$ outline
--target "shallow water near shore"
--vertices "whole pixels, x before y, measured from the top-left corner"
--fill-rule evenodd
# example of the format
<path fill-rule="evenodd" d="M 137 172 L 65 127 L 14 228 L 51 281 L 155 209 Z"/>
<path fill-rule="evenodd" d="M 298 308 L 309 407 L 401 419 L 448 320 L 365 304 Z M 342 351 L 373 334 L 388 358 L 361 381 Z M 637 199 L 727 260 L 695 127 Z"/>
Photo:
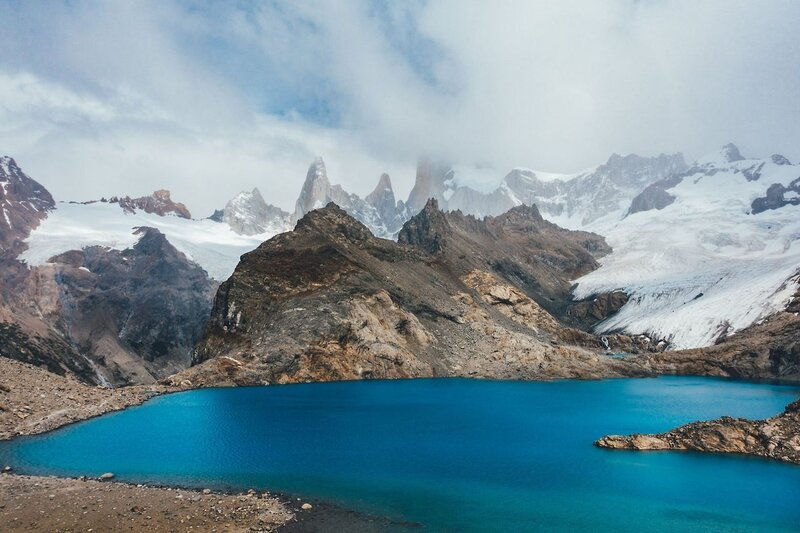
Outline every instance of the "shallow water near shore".
<path fill-rule="evenodd" d="M 591 443 L 602 435 L 665 431 L 686 422 L 726 415 L 759 418 L 775 415 L 800 395 L 800 387 L 704 378 L 667 377 L 597 381 L 509 382 L 450 379 L 324 383 L 250 388 L 204 389 L 160 397 L 138 407 L 75 424 L 47 434 L 0 443 L 0 464 L 10 464 L 23 473 L 79 476 L 114 472 L 120 480 L 201 487 L 274 490 L 334 502 L 357 510 L 423 525 L 429 531 L 621 530 L 626 531 L 796 531 L 800 526 L 800 467 L 751 458 L 680 452 L 625 452 L 596 449 Z"/>

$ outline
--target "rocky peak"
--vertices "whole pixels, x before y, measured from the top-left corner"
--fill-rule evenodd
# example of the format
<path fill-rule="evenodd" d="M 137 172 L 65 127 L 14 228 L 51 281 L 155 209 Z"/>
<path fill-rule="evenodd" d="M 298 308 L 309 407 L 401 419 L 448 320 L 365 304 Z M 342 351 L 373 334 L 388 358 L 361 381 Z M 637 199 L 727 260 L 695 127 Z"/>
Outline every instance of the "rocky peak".
<path fill-rule="evenodd" d="M 779 165 L 791 165 L 791 162 L 784 156 L 780 154 L 773 154 L 770 159 L 774 164 Z"/>
<path fill-rule="evenodd" d="M 435 198 L 443 201 L 443 194 L 445 190 L 445 182 L 451 172 L 450 166 L 438 163 L 428 157 L 420 159 L 417 165 L 415 184 L 410 193 L 406 204 L 412 212 L 422 209 L 430 198 Z"/>
<path fill-rule="evenodd" d="M 743 160 L 744 158 L 741 154 L 737 146 L 732 143 L 728 143 L 722 147 L 721 154 L 723 155 L 726 162 L 733 162 Z"/>
<path fill-rule="evenodd" d="M 375 209 L 388 233 L 392 233 L 398 230 L 405 221 L 405 210 L 402 203 L 398 204 L 395 197 L 389 175 L 385 173 L 382 174 L 376 187 L 364 200 Z"/>
<path fill-rule="evenodd" d="M 306 214 L 312 210 L 322 208 L 330 202 L 331 198 L 331 185 L 327 176 L 327 171 L 322 157 L 317 157 L 308 169 L 307 175 L 300 194 L 296 203 L 295 209 L 292 219 L 298 221 Z"/>
<path fill-rule="evenodd" d="M 452 230 L 446 216 L 439 208 L 438 201 L 434 198 L 430 198 L 419 213 L 404 224 L 398 235 L 398 242 L 421 247 L 431 253 L 439 253 L 443 251 L 448 236 L 452 234 Z"/>
<path fill-rule="evenodd" d="M 133 250 L 138 254 L 153 255 L 157 254 L 162 255 L 166 254 L 173 255 L 181 254 L 168 241 L 165 235 L 155 228 L 144 226 L 134 228 L 134 235 L 140 236 L 138 242 L 133 246 Z"/>
<path fill-rule="evenodd" d="M 243 191 L 229 201 L 218 217 L 220 222 L 227 223 L 235 233 L 245 235 L 255 235 L 265 233 L 281 233 L 290 229 L 290 214 L 275 206 L 266 203 L 258 188 L 254 188 L 250 191 Z"/>
<path fill-rule="evenodd" d="M 47 213 L 55 207 L 55 203 L 50 193 L 40 184 L 28 176 L 22 171 L 13 158 L 5 156 L 0 158 L 0 217 L 0 252 L 5 253 L 9 252 L 14 253 L 21 251 L 22 242 L 39 223 L 43 219 L 47 217 Z"/>
<path fill-rule="evenodd" d="M 687 167 L 682 152 L 673 154 L 661 154 L 655 157 L 644 157 L 634 154 L 622 156 L 618 154 L 612 154 L 606 163 L 597 168 L 594 174 L 599 177 L 606 177 L 618 186 L 639 188 L 647 186 L 657 180 L 673 174 L 685 171 Z"/>
<path fill-rule="evenodd" d="M 515 225 L 530 225 L 537 226 L 545 222 L 537 206 L 522 204 L 514 207 L 505 213 L 496 217 L 497 221 L 504 225 L 510 224 Z"/>
<path fill-rule="evenodd" d="M 151 195 L 137 198 L 132 198 L 128 196 L 122 197 L 113 197 L 109 199 L 109 203 L 118 203 L 125 212 L 132 213 L 138 210 L 161 216 L 172 215 L 187 219 L 191 219 L 191 214 L 186 206 L 182 203 L 173 201 L 169 191 L 165 189 L 161 189 L 153 192 Z"/>
<path fill-rule="evenodd" d="M 396 203 L 394 194 L 389 174 L 383 173 L 380 177 L 378 184 L 370 194 L 365 197 L 366 201 L 377 208 L 386 203 L 390 203 L 394 207 Z"/>
<path fill-rule="evenodd" d="M 329 202 L 324 207 L 310 211 L 303 216 L 297 223 L 295 227 L 295 232 L 315 233 L 325 235 L 335 240 L 344 239 L 351 242 L 361 242 L 370 240 L 373 236 L 369 229 L 333 202 Z"/>

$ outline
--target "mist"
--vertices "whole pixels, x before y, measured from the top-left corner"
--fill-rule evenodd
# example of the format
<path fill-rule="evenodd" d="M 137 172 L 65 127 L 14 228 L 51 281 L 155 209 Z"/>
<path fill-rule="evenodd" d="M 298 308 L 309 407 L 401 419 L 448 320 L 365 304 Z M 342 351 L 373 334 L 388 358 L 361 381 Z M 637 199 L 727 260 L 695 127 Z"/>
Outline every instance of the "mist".
<path fill-rule="evenodd" d="M 240 190 L 258 186 L 269 203 L 291 208 L 312 158 L 323 155 L 332 181 L 364 196 L 387 171 L 402 199 L 413 185 L 415 160 L 423 154 L 461 165 L 497 168 L 497 181 L 514 165 L 558 172 L 573 172 L 604 162 L 612 152 L 651 155 L 682 150 L 689 161 L 734 141 L 746 156 L 761 157 L 777 152 L 800 160 L 800 42 L 796 37 L 800 3 L 789 1 L 762 2 L 657 0 L 476 2 L 433 0 L 426 2 L 308 2 L 208 5 L 177 1 L 35 3 L 8 1 L 0 3 L 4 30 L 0 37 L 0 153 L 12 156 L 60 200 L 83 200 L 119 194 L 139 195 L 167 187 L 198 216 L 205 216 Z"/>

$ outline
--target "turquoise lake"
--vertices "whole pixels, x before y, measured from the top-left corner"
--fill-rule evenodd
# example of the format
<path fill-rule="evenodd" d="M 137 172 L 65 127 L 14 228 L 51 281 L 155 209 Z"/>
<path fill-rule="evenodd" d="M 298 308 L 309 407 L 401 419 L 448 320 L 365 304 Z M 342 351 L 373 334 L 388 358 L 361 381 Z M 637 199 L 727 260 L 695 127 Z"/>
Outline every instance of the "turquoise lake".
<path fill-rule="evenodd" d="M 191 391 L 157 398 L 139 407 L 79 423 L 48 434 L 0 443 L 0 464 L 11 464 L 26 473 L 96 476 L 109 470 L 122 480 L 214 488 L 267 489 L 340 504 L 353 509 L 420 524 L 428 531 L 800 531 L 800 467 L 751 458 L 679 452 L 625 452 L 596 449 L 591 442 L 607 433 L 660 432 L 683 423 L 726 415 L 761 418 L 776 414 L 800 395 L 799 387 L 698 378 L 665 378 L 596 381 L 504 382 L 458 379 L 346 382 Z"/>

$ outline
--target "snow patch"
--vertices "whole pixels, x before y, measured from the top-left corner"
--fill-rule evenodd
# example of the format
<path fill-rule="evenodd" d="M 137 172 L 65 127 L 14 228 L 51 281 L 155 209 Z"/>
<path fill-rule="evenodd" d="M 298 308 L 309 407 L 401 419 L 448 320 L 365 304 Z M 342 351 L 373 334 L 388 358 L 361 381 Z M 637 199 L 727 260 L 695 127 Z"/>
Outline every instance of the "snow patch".
<path fill-rule="evenodd" d="M 31 265 L 42 265 L 54 256 L 70 250 L 78 250 L 90 246 L 101 246 L 121 250 L 132 247 L 139 239 L 134 233 L 134 227 L 144 226 L 156 228 L 163 233 L 172 245 L 206 270 L 210 277 L 220 281 L 228 278 L 238 263 L 241 255 L 256 248 L 259 244 L 275 235 L 267 233 L 249 236 L 237 234 L 226 225 L 207 220 L 192 220 L 173 216 L 163 217 L 138 211 L 133 214 L 127 214 L 116 205 L 97 202 L 92 204 L 60 204 L 31 234 L 26 241 L 28 248 L 19 258 Z"/>

